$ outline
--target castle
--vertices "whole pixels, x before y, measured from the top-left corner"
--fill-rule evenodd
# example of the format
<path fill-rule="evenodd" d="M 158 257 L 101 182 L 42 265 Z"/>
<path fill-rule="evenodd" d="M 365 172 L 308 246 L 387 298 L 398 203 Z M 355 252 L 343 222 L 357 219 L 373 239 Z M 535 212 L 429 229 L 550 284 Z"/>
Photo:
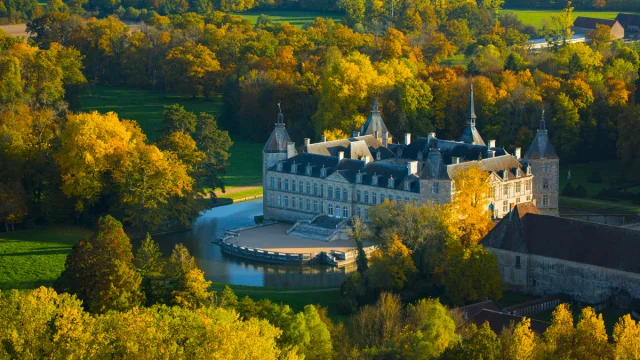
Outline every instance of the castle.
<path fill-rule="evenodd" d="M 309 220 L 324 215 L 336 219 L 347 219 L 353 216 L 368 220 L 369 208 L 385 201 L 396 201 L 445 204 L 451 202 L 456 192 L 452 179 L 458 171 L 475 164 L 490 174 L 491 190 L 489 208 L 494 219 L 502 218 L 518 203 L 533 202 L 546 214 L 558 216 L 559 159 L 552 145 L 543 121 L 530 147 L 523 158 L 519 147 L 511 154 L 491 140 L 485 143 L 477 130 L 472 88 L 471 88 L 467 124 L 460 141 L 440 140 L 433 133 L 412 140 L 411 134 L 405 134 L 403 143 L 394 143 L 375 102 L 365 124 L 348 139 L 328 141 L 323 136 L 320 142 L 312 144 L 308 138 L 299 152 L 286 131 L 282 111 L 278 115 L 276 125 L 263 150 L 264 216 L 266 220 L 290 221 Z"/>

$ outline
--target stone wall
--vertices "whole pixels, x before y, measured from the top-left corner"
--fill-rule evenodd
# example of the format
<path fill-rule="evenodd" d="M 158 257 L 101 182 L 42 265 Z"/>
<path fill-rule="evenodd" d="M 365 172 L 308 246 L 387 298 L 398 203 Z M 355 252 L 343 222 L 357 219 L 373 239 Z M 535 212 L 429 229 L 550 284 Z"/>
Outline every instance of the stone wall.
<path fill-rule="evenodd" d="M 487 248 L 497 255 L 503 281 L 512 290 L 539 296 L 547 296 L 560 293 L 569 295 L 575 300 L 591 304 L 597 304 L 607 301 L 614 295 L 621 291 L 628 292 L 632 298 L 640 299 L 640 274 L 631 273 L 617 270 L 552 258 L 491 248 Z M 520 268 L 517 267 L 517 257 L 520 257 Z"/>
<path fill-rule="evenodd" d="M 541 159 L 539 160 L 528 160 L 532 167 L 532 173 L 534 174 L 533 185 L 533 196 L 537 206 L 544 215 L 559 216 L 558 210 L 559 206 L 559 195 L 561 190 L 559 183 L 559 159 Z M 549 173 L 544 171 L 544 165 L 547 161 L 550 165 Z M 544 194 L 549 197 L 549 201 L 548 205 L 544 205 L 543 198 Z M 543 185 L 546 178 L 549 183 L 549 188 L 545 190 Z"/>

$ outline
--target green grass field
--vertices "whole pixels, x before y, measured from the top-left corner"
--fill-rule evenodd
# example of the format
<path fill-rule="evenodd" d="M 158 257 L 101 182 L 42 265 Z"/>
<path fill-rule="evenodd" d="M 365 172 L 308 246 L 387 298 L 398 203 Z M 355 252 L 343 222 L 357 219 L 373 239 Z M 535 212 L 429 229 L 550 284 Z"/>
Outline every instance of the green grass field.
<path fill-rule="evenodd" d="M 593 199 L 592 196 L 597 195 L 601 189 L 609 187 L 611 183 L 615 182 L 623 175 L 623 170 L 629 168 L 617 160 L 603 161 L 581 164 L 561 165 L 560 176 L 560 191 L 562 191 L 568 182 L 569 170 L 571 173 L 571 183 L 575 186 L 582 185 L 587 189 L 588 195 L 586 198 L 579 198 L 561 197 L 561 207 L 570 207 L 601 212 L 616 213 L 623 213 L 640 212 L 640 206 L 634 204 L 630 201 L 609 202 L 602 200 Z M 602 184 L 597 184 L 586 182 L 595 168 L 599 171 L 603 179 Z M 632 169 L 633 171 L 627 174 L 627 179 L 632 182 L 640 182 L 640 169 Z"/>
<path fill-rule="evenodd" d="M 68 226 L 62 227 L 53 227 L 5 233 L 0 233 L 0 290 L 15 289 L 30 289 L 42 286 L 52 286 L 54 282 L 59 276 L 63 269 L 67 254 L 71 251 L 72 245 L 91 234 L 91 230 L 84 228 Z"/>
<path fill-rule="evenodd" d="M 249 19 L 252 24 L 256 23 L 259 16 L 262 14 L 268 15 L 273 23 L 280 23 L 287 22 L 293 25 L 297 28 L 300 28 L 304 25 L 312 22 L 317 18 L 330 18 L 338 23 L 342 22 L 343 15 L 339 13 L 305 11 L 268 10 L 259 11 L 249 11 L 235 14 Z"/>
<path fill-rule="evenodd" d="M 545 20 L 550 24 L 552 15 L 558 14 L 561 10 L 537 10 L 515 9 L 502 9 L 503 12 L 507 11 L 514 12 L 524 24 L 533 25 L 540 28 Z M 619 12 L 611 11 L 574 11 L 573 14 L 574 19 L 579 16 L 588 17 L 592 17 L 604 19 L 615 19 Z M 624 12 L 627 13 L 634 13 L 632 12 Z"/>
<path fill-rule="evenodd" d="M 94 110 L 104 113 L 112 111 L 117 113 L 121 119 L 136 120 L 147 135 L 150 141 L 157 141 L 162 135 L 164 106 L 178 103 L 184 106 L 186 110 L 198 113 L 203 112 L 209 113 L 217 117 L 220 115 L 221 103 L 221 96 L 216 96 L 210 99 L 173 96 L 165 96 L 151 91 L 121 87 L 98 85 L 93 85 L 80 97 L 81 111 L 90 111 Z M 232 134 L 231 136 L 234 143 L 230 150 L 230 166 L 226 169 L 225 186 L 241 186 L 256 185 L 261 183 L 262 157 L 261 153 L 263 144 L 245 140 Z"/>

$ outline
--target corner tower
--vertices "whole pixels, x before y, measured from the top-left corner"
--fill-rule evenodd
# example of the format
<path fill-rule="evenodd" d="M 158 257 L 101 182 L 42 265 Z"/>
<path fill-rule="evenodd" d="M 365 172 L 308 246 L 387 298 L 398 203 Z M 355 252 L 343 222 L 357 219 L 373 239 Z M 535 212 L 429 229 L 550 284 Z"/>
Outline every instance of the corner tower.
<path fill-rule="evenodd" d="M 474 105 L 474 100 L 473 85 L 471 82 L 470 87 L 470 94 L 468 114 L 467 125 L 461 137 L 460 141 L 469 144 L 473 144 L 485 146 L 486 145 L 476 128 L 476 117 Z"/>
<path fill-rule="evenodd" d="M 374 100 L 370 114 L 365 123 L 360 130 L 360 135 L 372 135 L 379 139 L 383 139 L 385 136 L 390 137 L 387 127 L 382 118 L 379 110 L 379 106 L 377 100 Z"/>
<path fill-rule="evenodd" d="M 533 197 L 536 201 L 536 206 L 540 209 L 543 214 L 548 215 L 559 216 L 559 158 L 552 145 L 546 127 L 543 110 L 539 128 L 525 156 L 525 160 L 530 164 L 534 176 L 533 183 Z"/>
<path fill-rule="evenodd" d="M 263 166 L 262 170 L 263 184 L 263 196 L 264 202 L 263 209 L 266 209 L 266 202 L 268 198 L 268 169 L 279 162 L 296 155 L 295 145 L 291 140 L 286 130 L 280 105 L 278 102 L 278 107 L 279 111 L 277 117 L 277 121 L 274 129 L 267 141 L 263 150 Z"/>

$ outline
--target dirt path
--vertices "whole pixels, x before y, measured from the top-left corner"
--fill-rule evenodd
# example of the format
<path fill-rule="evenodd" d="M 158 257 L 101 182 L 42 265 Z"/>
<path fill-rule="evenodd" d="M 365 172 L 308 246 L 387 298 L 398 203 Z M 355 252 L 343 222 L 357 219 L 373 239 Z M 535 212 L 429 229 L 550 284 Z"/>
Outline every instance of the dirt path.
<path fill-rule="evenodd" d="M 16 24 L 12 25 L 6 25 L 0 26 L 0 29 L 7 33 L 8 35 L 18 37 L 23 37 L 28 38 L 29 35 L 26 31 L 26 24 Z"/>

